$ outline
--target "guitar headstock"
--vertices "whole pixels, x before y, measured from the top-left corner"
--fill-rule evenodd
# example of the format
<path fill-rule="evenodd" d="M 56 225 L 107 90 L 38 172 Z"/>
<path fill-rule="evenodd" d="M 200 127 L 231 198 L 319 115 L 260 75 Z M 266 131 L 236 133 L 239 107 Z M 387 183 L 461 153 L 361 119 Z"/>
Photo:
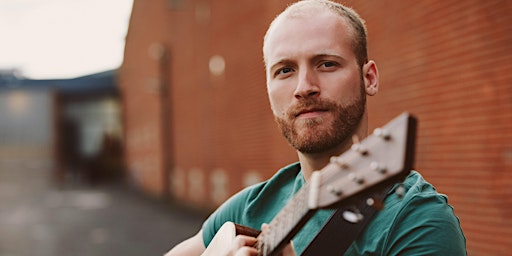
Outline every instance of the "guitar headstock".
<path fill-rule="evenodd" d="M 361 193 L 371 191 L 382 186 L 402 181 L 408 174 L 413 167 L 415 146 L 416 128 L 416 118 L 407 113 L 403 113 L 384 126 L 376 129 L 373 133 L 362 141 L 353 145 L 351 149 L 339 156 L 331 158 L 331 162 L 321 170 L 314 172 L 311 178 L 308 206 L 312 209 L 329 207 L 337 204 Z"/>

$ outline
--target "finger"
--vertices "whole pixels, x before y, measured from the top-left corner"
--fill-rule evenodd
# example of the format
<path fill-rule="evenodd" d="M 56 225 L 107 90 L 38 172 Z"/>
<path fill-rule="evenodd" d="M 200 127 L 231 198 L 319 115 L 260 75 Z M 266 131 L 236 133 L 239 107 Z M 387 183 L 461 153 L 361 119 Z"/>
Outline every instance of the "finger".
<path fill-rule="evenodd" d="M 257 242 L 257 238 L 249 236 L 243 235 L 237 235 L 235 238 L 235 243 L 236 243 L 238 247 L 247 246 L 252 246 Z"/>
<path fill-rule="evenodd" d="M 248 256 L 246 255 L 253 256 L 257 256 L 258 254 L 258 250 L 252 247 L 248 247 L 246 246 L 241 248 L 233 255 L 238 256 Z"/>
<path fill-rule="evenodd" d="M 241 256 L 242 255 L 257 255 L 257 251 L 255 248 L 251 247 L 256 243 L 257 239 L 253 237 L 249 236 L 241 235 L 237 235 L 239 236 L 236 236 L 232 243 L 229 251 L 230 251 L 229 255 Z"/>

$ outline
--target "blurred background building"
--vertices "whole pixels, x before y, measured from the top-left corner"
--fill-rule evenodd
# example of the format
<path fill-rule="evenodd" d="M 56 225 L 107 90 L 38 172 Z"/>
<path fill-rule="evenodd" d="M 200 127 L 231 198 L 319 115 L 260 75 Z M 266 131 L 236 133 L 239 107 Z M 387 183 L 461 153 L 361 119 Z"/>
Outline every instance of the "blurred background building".
<path fill-rule="evenodd" d="M 54 154 L 53 150 L 47 150 L 54 148 L 55 135 L 54 128 L 54 94 L 52 90 L 48 88 L 29 88 L 22 86 L 23 82 L 19 77 L 15 70 L 4 70 L 0 72 L 0 158 L 4 161 L 8 159 L 22 161 L 31 160 L 32 162 L 50 166 L 53 164 Z"/>
<path fill-rule="evenodd" d="M 274 123 L 267 99 L 261 50 L 262 38 L 269 23 L 290 1 L 246 1 L 168 0 L 143 1 L 135 0 L 126 42 L 124 63 L 118 72 L 124 113 L 126 171 L 131 183 L 148 193 L 159 196 L 169 196 L 198 207 L 212 208 L 243 187 L 271 176 L 275 170 L 296 159 L 295 154 L 281 137 Z M 508 1 L 468 1 L 342 1 L 356 9 L 367 22 L 369 33 L 369 54 L 378 63 L 381 76 L 381 90 L 377 96 L 369 99 L 370 127 L 378 127 L 403 111 L 410 111 L 419 118 L 419 129 L 416 168 L 443 193 L 448 195 L 467 237 L 468 253 L 472 255 L 504 255 L 512 249 L 508 239 L 512 234 L 512 173 L 512 86 L 509 82 L 512 77 L 512 4 Z"/>
<path fill-rule="evenodd" d="M 53 174 L 55 181 L 62 185 L 67 181 L 92 183 L 121 177 L 123 173 L 122 164 L 122 135 L 120 99 L 114 70 L 71 79 L 40 80 L 28 79 L 21 76 L 14 70 L 5 70 L 0 73 L 0 161 L 44 166 L 55 170 Z"/>

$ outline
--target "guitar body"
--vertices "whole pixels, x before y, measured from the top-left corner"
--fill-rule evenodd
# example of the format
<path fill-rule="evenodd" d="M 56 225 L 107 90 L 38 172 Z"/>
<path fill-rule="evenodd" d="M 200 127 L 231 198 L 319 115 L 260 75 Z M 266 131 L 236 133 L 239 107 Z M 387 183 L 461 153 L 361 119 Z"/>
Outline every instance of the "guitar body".
<path fill-rule="evenodd" d="M 206 249 L 200 256 L 206 256 L 225 255 L 228 251 L 230 247 L 231 241 L 235 238 L 236 234 L 236 230 L 234 222 L 227 222 L 223 224 L 223 225 L 214 237 L 209 245 Z"/>
<path fill-rule="evenodd" d="M 256 237 L 261 233 L 260 231 L 236 224 L 232 222 L 227 222 L 223 224 L 206 249 L 200 256 L 213 256 L 224 255 L 228 252 L 231 245 L 232 240 L 238 235 L 245 235 L 249 236 Z"/>

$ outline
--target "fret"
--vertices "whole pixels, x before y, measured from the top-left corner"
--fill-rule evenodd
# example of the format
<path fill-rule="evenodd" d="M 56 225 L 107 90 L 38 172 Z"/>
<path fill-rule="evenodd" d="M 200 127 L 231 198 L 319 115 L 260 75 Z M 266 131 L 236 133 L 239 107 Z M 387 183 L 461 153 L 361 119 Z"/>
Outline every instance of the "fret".
<path fill-rule="evenodd" d="M 306 183 L 276 216 L 268 225 L 267 229 L 263 230 L 261 234 L 257 237 L 258 241 L 255 247 L 258 248 L 259 255 L 264 256 L 271 256 L 281 251 L 281 250 L 291 239 L 299 231 L 301 226 L 310 219 L 313 214 L 316 210 L 308 209 L 309 185 Z"/>

